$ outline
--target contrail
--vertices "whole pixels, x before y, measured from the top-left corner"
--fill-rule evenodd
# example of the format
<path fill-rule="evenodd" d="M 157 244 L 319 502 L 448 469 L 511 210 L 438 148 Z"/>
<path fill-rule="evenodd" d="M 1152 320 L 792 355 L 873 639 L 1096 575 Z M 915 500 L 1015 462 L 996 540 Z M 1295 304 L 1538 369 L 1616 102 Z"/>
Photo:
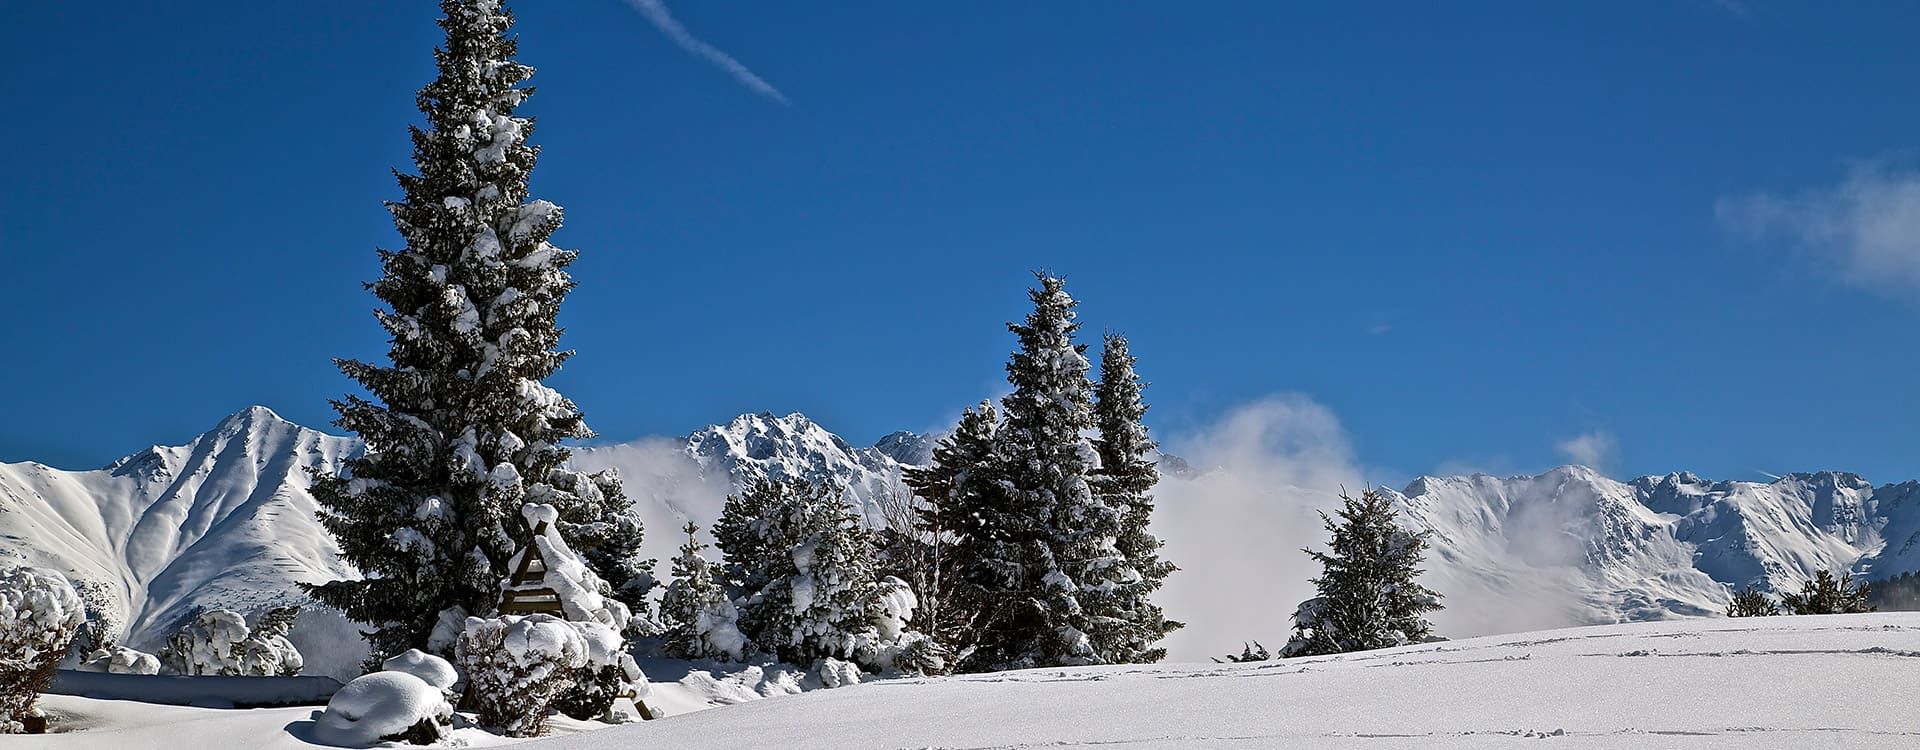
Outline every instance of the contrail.
<path fill-rule="evenodd" d="M 741 63 L 722 51 L 695 37 L 671 15 L 662 0 L 627 0 L 628 4 L 645 17 L 661 32 L 683 49 L 704 59 L 726 71 L 745 87 L 785 105 L 790 105 L 788 98 Z"/>

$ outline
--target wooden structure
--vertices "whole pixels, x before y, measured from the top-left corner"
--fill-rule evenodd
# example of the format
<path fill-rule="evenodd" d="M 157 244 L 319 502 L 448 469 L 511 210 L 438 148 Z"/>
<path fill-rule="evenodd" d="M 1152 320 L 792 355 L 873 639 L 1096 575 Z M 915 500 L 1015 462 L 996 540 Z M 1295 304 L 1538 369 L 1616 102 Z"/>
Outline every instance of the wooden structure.
<path fill-rule="evenodd" d="M 565 613 L 558 592 L 543 585 L 548 567 L 537 543 L 530 543 L 523 548 L 521 563 L 511 574 L 499 609 L 502 614 L 526 615 L 531 614 L 546 614 L 565 619 Z M 535 537 L 545 536 L 547 524 L 543 521 L 532 530 Z"/>
<path fill-rule="evenodd" d="M 545 614 L 565 620 L 566 614 L 558 592 L 545 585 L 548 566 L 538 544 L 531 542 L 523 548 L 520 563 L 511 573 L 499 609 L 501 614 L 524 615 Z M 652 720 L 657 717 L 637 694 L 637 690 L 630 689 L 620 696 L 630 699 L 644 720 Z M 549 525 L 542 520 L 532 531 L 534 538 L 545 536 Z"/>

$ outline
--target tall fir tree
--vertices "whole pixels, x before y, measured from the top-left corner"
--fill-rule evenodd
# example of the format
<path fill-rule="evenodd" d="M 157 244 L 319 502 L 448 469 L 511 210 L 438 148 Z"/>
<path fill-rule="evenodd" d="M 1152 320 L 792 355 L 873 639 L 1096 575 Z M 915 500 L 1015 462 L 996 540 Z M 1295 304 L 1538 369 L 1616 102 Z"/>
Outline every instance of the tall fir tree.
<path fill-rule="evenodd" d="M 1115 548 L 1121 514 L 1093 493 L 1087 480 L 1099 461 L 1085 433 L 1093 427 L 1085 345 L 1074 343 L 1076 304 L 1059 277 L 1037 273 L 1040 286 L 1029 293 L 1034 309 L 1023 323 L 1008 324 L 1020 341 L 1006 368 L 1014 391 L 1002 399 L 1004 418 L 993 443 L 993 491 L 976 499 L 973 524 L 955 550 L 963 556 L 961 581 L 971 598 L 983 606 L 974 624 L 970 646 L 960 658 L 964 672 L 1097 663 L 1101 659 L 1089 637 L 1089 613 L 1081 604 L 1082 595 L 1097 597 L 1114 582 L 1136 577 Z"/>
<path fill-rule="evenodd" d="M 438 623 L 494 611 L 506 560 L 529 535 L 517 515 L 527 501 L 558 506 L 561 526 L 621 598 L 637 610 L 651 581 L 635 557 L 641 531 L 615 477 L 564 472 L 565 441 L 591 436 L 576 405 L 543 383 L 572 353 L 558 349 L 557 312 L 574 283 L 565 270 L 576 255 L 547 243 L 563 219 L 558 205 L 528 198 L 528 180 L 539 151 L 526 142 L 534 123 L 514 113 L 528 95 L 532 69 L 516 61 L 511 14 L 498 0 L 442 0 L 444 45 L 435 50 L 438 74 L 416 97 L 428 127 L 410 127 L 417 174 L 396 173 L 405 198 L 387 204 L 405 248 L 379 251 L 384 275 L 367 286 L 385 307 L 374 314 L 391 338 L 387 364 L 336 360 L 375 400 L 349 396 L 334 402 L 340 426 L 361 436 L 366 451 L 346 464 L 344 475 L 313 477 L 324 524 L 365 579 L 310 586 L 312 596 L 368 626 L 373 664 L 402 650 L 449 644 L 431 637 Z"/>
<path fill-rule="evenodd" d="M 918 576 L 907 579 L 919 583 L 920 605 L 916 624 L 949 650 L 963 643 L 984 603 L 967 596 L 969 589 L 959 583 L 959 566 L 968 548 L 982 546 L 978 526 L 980 516 L 973 511 L 998 489 L 994 483 L 993 442 L 998 426 L 998 413 L 989 400 L 965 410 L 953 433 L 941 439 L 934 448 L 929 466 L 903 469 L 903 480 L 923 502 L 917 522 L 925 546 L 917 562 L 925 568 Z"/>
<path fill-rule="evenodd" d="M 1155 506 L 1152 490 L 1160 478 L 1153 459 L 1158 450 L 1143 421 L 1148 408 L 1141 395 L 1144 387 L 1137 374 L 1127 338 L 1111 332 L 1104 336 L 1100 379 L 1095 389 L 1094 420 L 1098 435 L 1093 442 L 1101 464 L 1093 479 L 1093 489 L 1105 505 L 1121 511 L 1116 547 L 1135 577 L 1116 581 L 1094 602 L 1087 604 L 1095 616 L 1091 637 L 1103 663 L 1153 663 L 1165 657 L 1166 649 L 1153 645 L 1184 624 L 1167 619 L 1163 610 L 1149 598 L 1177 568 L 1158 554 L 1164 544 L 1148 529 Z"/>
<path fill-rule="evenodd" d="M 1396 513 L 1386 498 L 1368 489 L 1358 499 L 1343 493 L 1337 521 L 1323 512 L 1322 517 L 1331 536 L 1328 552 L 1305 551 L 1323 567 L 1322 575 L 1313 580 L 1319 596 L 1302 603 L 1296 612 L 1294 636 L 1281 653 L 1286 657 L 1330 654 L 1384 648 L 1428 639 L 1433 628 L 1423 615 L 1442 608 L 1439 595 L 1418 583 L 1419 566 L 1426 545 L 1425 536 L 1401 529 L 1395 522 Z"/>

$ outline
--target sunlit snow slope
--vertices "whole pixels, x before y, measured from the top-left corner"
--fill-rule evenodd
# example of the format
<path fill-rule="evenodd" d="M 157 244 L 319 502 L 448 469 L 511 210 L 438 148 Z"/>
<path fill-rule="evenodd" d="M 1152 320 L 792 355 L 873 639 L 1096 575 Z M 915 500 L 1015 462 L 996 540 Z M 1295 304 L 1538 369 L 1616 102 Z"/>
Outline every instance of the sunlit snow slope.
<path fill-rule="evenodd" d="M 1695 620 L 1603 626 L 1480 638 L 1339 656 L 1236 665 L 1178 665 L 1049 669 L 976 676 L 884 681 L 731 705 L 521 745 L 529 750 L 617 750 L 652 748 L 736 750 L 743 747 L 850 750 L 906 748 L 1369 748 L 1907 748 L 1920 746 L 1920 722 L 1910 697 L 1920 691 L 1920 613 Z M 314 709 L 208 710 L 51 696 L 43 701 L 58 723 L 89 729 L 25 740 L 25 747 L 78 750 L 160 747 L 305 748 Z M 461 739 L 483 745 L 497 740 L 468 732 Z"/>
<path fill-rule="evenodd" d="M 337 548 L 315 521 L 316 506 L 308 490 L 307 468 L 333 471 L 354 448 L 353 441 L 316 432 L 283 420 L 265 407 L 253 407 L 224 418 L 213 429 L 178 447 L 155 446 L 93 471 L 62 471 L 36 463 L 0 464 L 0 558 L 20 559 L 107 586 L 124 616 L 130 645 L 151 651 L 195 606 L 224 607 L 247 612 L 296 597 L 294 582 L 323 581 L 353 573 L 337 559 Z"/>
<path fill-rule="evenodd" d="M 1920 482 L 1877 486 L 1845 473 L 1795 474 L 1770 483 L 1708 481 L 1685 473 L 1620 482 L 1581 467 L 1562 467 L 1537 476 L 1419 478 L 1400 491 L 1386 490 L 1410 527 L 1433 532 L 1425 582 L 1447 595 L 1448 608 L 1434 616 L 1443 634 L 1455 636 L 1718 613 L 1732 587 L 1792 588 L 1818 568 L 1852 570 L 1872 580 L 1920 569 Z M 357 443 L 288 423 L 261 406 L 237 412 L 183 446 L 150 448 L 93 471 L 63 471 L 32 463 L 0 465 L 0 559 L 19 558 L 108 585 L 128 614 L 129 644 L 151 651 L 194 606 L 222 606 L 248 613 L 297 597 L 294 584 L 350 574 L 315 519 L 306 470 L 334 471 Z M 833 482 L 876 523 L 881 503 L 900 492 L 902 462 L 925 461 L 932 439 L 909 433 L 891 434 L 872 447 L 854 446 L 802 415 L 758 413 L 704 428 L 685 438 L 648 440 L 578 449 L 573 463 L 582 469 L 619 471 L 648 531 L 642 554 L 665 561 L 682 541 L 677 529 L 687 520 L 711 525 L 727 493 L 756 476 Z M 1278 614 L 1221 627 L 1233 641 L 1181 645 L 1184 658 L 1239 650 L 1238 638 L 1283 639 L 1289 624 Z M 1204 468 L 1166 477 L 1163 497 L 1188 497 L 1210 486 Z M 1169 580 L 1169 596 L 1212 579 L 1204 560 L 1175 560 L 1187 568 Z M 1314 573 L 1300 554 L 1297 568 L 1269 570 L 1271 580 L 1300 584 Z M 352 641 L 343 623 L 309 616 L 332 642 Z M 1165 522 L 1192 511 L 1169 499 L 1159 510 Z M 1265 612 L 1288 613 L 1293 601 L 1275 601 Z M 348 653 L 336 665 L 347 675 L 355 669 Z"/>

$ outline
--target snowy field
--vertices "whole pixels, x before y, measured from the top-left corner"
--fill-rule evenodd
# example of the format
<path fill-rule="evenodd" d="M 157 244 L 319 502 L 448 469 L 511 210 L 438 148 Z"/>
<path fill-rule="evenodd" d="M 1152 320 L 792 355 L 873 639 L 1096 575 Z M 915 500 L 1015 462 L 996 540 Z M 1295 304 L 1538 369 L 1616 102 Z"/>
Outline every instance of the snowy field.
<path fill-rule="evenodd" d="M 720 695 L 704 671 L 655 689 L 679 700 L 678 714 L 658 721 L 604 729 L 559 720 L 556 730 L 576 733 L 525 743 L 527 750 L 589 750 L 738 748 L 745 737 L 778 738 L 785 748 L 989 748 L 1115 746 L 1131 748 L 1459 748 L 1463 747 L 1902 748 L 1920 746 L 1920 714 L 1911 697 L 1920 693 L 1920 612 L 1625 624 L 1488 637 L 1341 656 L 1235 665 L 1172 665 L 1041 670 L 965 677 L 884 681 L 691 712 L 684 701 L 693 694 L 740 701 L 751 693 Z M 45 700 L 59 725 L 86 727 L 70 734 L 11 738 L 0 745 L 33 748 L 303 748 L 312 708 L 236 711 L 155 706 L 54 696 Z M 506 742 L 469 729 L 455 738 L 475 746 Z"/>

